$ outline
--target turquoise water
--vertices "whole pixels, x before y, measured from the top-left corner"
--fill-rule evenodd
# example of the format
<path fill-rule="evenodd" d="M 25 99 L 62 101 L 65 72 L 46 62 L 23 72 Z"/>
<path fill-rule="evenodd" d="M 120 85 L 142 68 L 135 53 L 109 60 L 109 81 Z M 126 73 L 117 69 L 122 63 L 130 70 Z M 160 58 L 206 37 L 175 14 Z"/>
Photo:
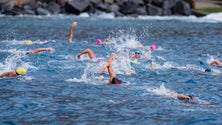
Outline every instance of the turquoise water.
<path fill-rule="evenodd" d="M 221 112 L 222 90 L 222 85 L 221 81 L 222 69 L 216 66 L 210 68 L 214 71 L 209 73 L 204 72 L 211 60 L 216 59 L 222 60 L 221 53 L 222 41 L 222 23 L 219 21 L 214 21 L 189 17 L 163 18 L 121 18 L 117 19 L 111 18 L 92 17 L 58 16 L 35 17 L 23 16 L 14 17 L 8 16 L 0 16 L 0 65 L 1 73 L 14 70 L 17 67 L 25 67 L 29 70 L 26 75 L 22 77 L 12 78 L 0 78 L 0 124 L 7 124 L 98 124 L 196 124 L 221 124 L 222 110 Z M 113 52 L 117 54 L 117 58 L 112 63 L 114 70 L 119 78 L 124 82 L 120 85 L 111 85 L 107 84 L 109 79 L 107 71 L 99 75 L 98 69 L 104 62 L 107 57 Z M 138 60 L 141 64 L 131 64 L 128 55 L 133 53 L 137 50 L 136 41 L 140 41 L 147 49 L 153 43 L 157 45 L 157 49 L 153 51 L 144 51 L 142 58 Z M 92 49 L 96 56 L 105 59 L 102 61 L 90 61 L 87 56 L 83 56 L 80 60 L 76 58 L 77 53 L 87 48 Z M 193 95 L 196 99 L 190 102 L 168 97 L 167 91 L 174 91 L 186 95 Z M 44 52 L 32 55 L 25 55 L 26 52 L 39 47 L 52 47 L 56 50 L 52 52 Z M 73 33 L 74 37 L 72 44 L 67 42 L 68 30 L 74 20 L 79 22 Z M 96 45 L 96 39 L 104 39 L 108 37 L 111 39 L 111 43 L 104 45 Z M 130 69 L 137 71 L 137 75 L 127 75 L 124 73 Z M 153 70 L 150 66 L 150 59 L 156 63 L 156 68 Z M 105 80 L 99 81 L 94 77 L 105 76 Z M 34 42 L 30 45 L 25 44 L 24 40 L 31 40 Z"/>

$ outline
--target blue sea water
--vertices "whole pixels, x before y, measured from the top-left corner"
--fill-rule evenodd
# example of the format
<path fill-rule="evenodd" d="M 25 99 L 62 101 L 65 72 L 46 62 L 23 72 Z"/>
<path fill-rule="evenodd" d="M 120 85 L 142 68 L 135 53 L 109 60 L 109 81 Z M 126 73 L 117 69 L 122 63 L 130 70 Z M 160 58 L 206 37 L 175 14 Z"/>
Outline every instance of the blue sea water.
<path fill-rule="evenodd" d="M 211 66 L 212 72 L 203 72 L 209 67 L 208 63 L 214 59 L 222 60 L 221 52 L 222 42 L 222 21 L 214 20 L 208 16 L 204 18 L 186 17 L 150 17 L 128 18 L 112 18 L 76 16 L 61 16 L 0 16 L 0 73 L 14 70 L 18 67 L 24 67 L 28 69 L 27 75 L 14 78 L 0 78 L 0 124 L 6 125 L 23 124 L 78 124 L 82 125 L 89 124 L 111 124 L 115 125 L 122 124 L 171 124 L 175 125 L 182 124 L 188 125 L 207 124 L 221 124 L 222 112 L 221 108 L 222 96 L 222 67 Z M 108 85 L 109 76 L 106 70 L 103 74 L 98 74 L 98 69 L 106 60 L 111 53 L 117 53 L 116 59 L 112 62 L 113 68 L 117 75 L 123 82 L 121 85 Z M 156 44 L 157 49 L 152 51 L 143 51 L 142 59 L 138 59 L 139 64 L 133 64 L 128 56 L 140 48 L 136 41 L 141 42 L 146 49 L 152 44 Z M 85 55 L 78 59 L 76 54 L 89 47 L 97 57 L 103 58 L 103 61 L 92 61 Z M 194 96 L 194 101 L 184 101 L 169 97 L 168 91 L 174 91 L 181 94 Z M 56 50 L 52 52 L 43 52 L 27 56 L 26 52 L 39 47 L 52 47 Z M 77 21 L 78 25 L 74 30 L 72 43 L 67 42 L 68 31 L 73 21 Z M 96 45 L 96 39 L 104 39 L 109 38 L 112 42 L 105 45 Z M 124 73 L 131 69 L 138 73 L 134 75 L 129 75 Z M 150 67 L 151 59 L 156 65 L 155 70 Z M 101 75 L 106 79 L 102 81 L 95 78 Z M 32 40 L 32 45 L 25 44 L 25 40 Z"/>

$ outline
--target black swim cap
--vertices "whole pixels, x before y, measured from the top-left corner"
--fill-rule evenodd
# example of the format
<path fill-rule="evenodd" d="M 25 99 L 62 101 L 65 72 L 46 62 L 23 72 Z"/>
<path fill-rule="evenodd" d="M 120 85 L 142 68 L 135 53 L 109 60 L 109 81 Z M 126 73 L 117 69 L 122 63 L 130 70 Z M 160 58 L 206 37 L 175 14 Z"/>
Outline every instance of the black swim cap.
<path fill-rule="evenodd" d="M 115 77 L 114 77 L 111 82 L 111 84 L 121 84 L 122 81 Z"/>
<path fill-rule="evenodd" d="M 212 71 L 211 68 L 207 68 L 206 67 L 205 72 L 211 72 Z"/>
<path fill-rule="evenodd" d="M 194 101 L 194 96 L 190 95 L 188 95 L 192 101 L 193 99 Z"/>

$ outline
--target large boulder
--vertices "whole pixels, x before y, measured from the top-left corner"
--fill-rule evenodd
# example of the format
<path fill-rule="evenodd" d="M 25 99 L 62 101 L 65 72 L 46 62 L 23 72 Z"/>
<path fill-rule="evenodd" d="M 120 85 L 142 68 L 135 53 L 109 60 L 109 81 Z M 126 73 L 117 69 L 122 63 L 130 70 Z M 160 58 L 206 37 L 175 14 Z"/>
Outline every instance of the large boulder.
<path fill-rule="evenodd" d="M 28 3 L 23 6 L 23 12 L 22 13 L 24 14 L 33 15 L 37 14 L 35 12 L 38 7 L 36 3 L 32 2 L 30 3 Z"/>
<path fill-rule="evenodd" d="M 165 0 L 164 2 L 163 0 L 162 8 L 166 10 L 169 9 L 171 9 L 174 5 L 175 7 L 175 1 L 177 0 Z"/>
<path fill-rule="evenodd" d="M 104 0 L 105 3 L 113 4 L 115 1 L 116 0 Z"/>
<path fill-rule="evenodd" d="M 142 6 L 144 7 L 140 7 L 136 9 L 136 14 L 141 15 L 147 15 L 146 6 Z"/>
<path fill-rule="evenodd" d="M 91 4 L 90 5 L 90 0 L 68 0 L 70 1 L 66 2 L 65 6 L 66 12 L 79 15 L 80 13 L 85 12 L 88 10 L 90 10 Z"/>
<path fill-rule="evenodd" d="M 152 5 L 159 7 L 162 7 L 163 3 L 165 0 L 153 0 L 152 3 Z"/>
<path fill-rule="evenodd" d="M 38 6 L 37 10 L 36 10 L 38 15 L 47 15 L 51 13 L 46 9 L 39 7 Z"/>
<path fill-rule="evenodd" d="M 191 9 L 195 9 L 196 4 L 195 6 L 195 0 L 183 0 L 189 4 Z"/>
<path fill-rule="evenodd" d="M 186 15 L 187 16 L 191 14 L 191 10 L 189 4 L 183 1 L 177 1 L 175 5 L 172 9 L 173 10 L 173 14 L 180 15 Z"/>
<path fill-rule="evenodd" d="M 147 3 L 149 4 L 153 3 L 151 2 L 156 0 L 143 0 L 144 2 L 144 3 L 148 4 Z"/>
<path fill-rule="evenodd" d="M 47 5 L 49 6 L 48 10 L 53 14 L 59 14 L 61 12 L 60 5 L 54 2 L 51 2 Z"/>
<path fill-rule="evenodd" d="M 158 15 L 162 15 L 162 9 L 156 6 L 154 6 L 150 4 L 148 4 L 147 7 L 147 11 L 149 15 L 155 15 L 153 16 Z"/>
<path fill-rule="evenodd" d="M 131 1 L 125 1 L 127 2 L 123 2 L 119 7 L 120 7 L 119 10 L 120 12 L 126 15 L 133 14 L 135 12 L 136 12 L 137 5 L 133 2 Z"/>

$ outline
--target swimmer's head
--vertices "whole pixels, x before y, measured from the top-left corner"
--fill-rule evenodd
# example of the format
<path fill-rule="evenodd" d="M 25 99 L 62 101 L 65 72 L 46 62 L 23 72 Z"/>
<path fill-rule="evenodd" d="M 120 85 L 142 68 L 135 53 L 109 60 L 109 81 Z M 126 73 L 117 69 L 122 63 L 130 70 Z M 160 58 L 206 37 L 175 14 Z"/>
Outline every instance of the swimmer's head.
<path fill-rule="evenodd" d="M 137 53 L 141 55 L 143 54 L 143 51 L 139 49 L 139 50 L 136 51 L 135 54 Z"/>
<path fill-rule="evenodd" d="M 135 58 L 140 58 L 143 52 L 141 51 L 143 50 L 137 50 L 135 53 Z"/>
<path fill-rule="evenodd" d="M 32 43 L 32 41 L 30 40 L 26 40 L 25 43 L 27 45 L 31 45 Z"/>
<path fill-rule="evenodd" d="M 16 73 L 19 75 L 23 75 L 26 74 L 27 70 L 24 68 L 19 67 L 19 68 L 16 69 Z"/>
<path fill-rule="evenodd" d="M 115 77 L 114 77 L 111 82 L 111 84 L 121 84 L 122 81 L 119 79 Z"/>
<path fill-rule="evenodd" d="M 150 45 L 150 49 L 153 50 L 157 49 L 156 48 L 156 46 L 157 45 L 154 44 Z"/>
<path fill-rule="evenodd" d="M 194 96 L 190 95 L 188 95 L 191 100 L 194 100 Z"/>
<path fill-rule="evenodd" d="M 205 72 L 211 72 L 212 71 L 211 68 L 207 68 L 206 67 Z"/>
<path fill-rule="evenodd" d="M 96 43 L 98 45 L 102 44 L 102 42 L 99 38 L 98 40 L 97 38 Z"/>

